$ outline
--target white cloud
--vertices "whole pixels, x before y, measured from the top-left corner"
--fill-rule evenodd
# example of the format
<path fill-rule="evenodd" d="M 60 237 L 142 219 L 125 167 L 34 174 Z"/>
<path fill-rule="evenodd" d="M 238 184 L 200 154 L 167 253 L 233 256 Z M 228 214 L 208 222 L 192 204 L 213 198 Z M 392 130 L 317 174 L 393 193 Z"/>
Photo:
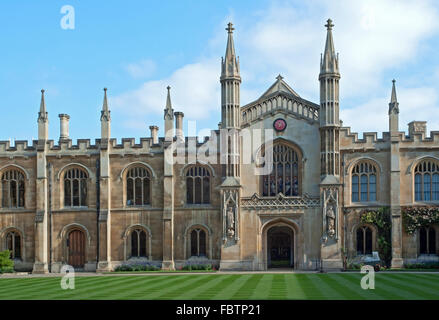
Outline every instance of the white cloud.
<path fill-rule="evenodd" d="M 131 63 L 126 65 L 125 68 L 128 73 L 134 78 L 144 78 L 148 77 L 152 75 L 156 69 L 156 65 L 153 60 L 146 59 L 136 63 Z"/>
<path fill-rule="evenodd" d="M 112 103 L 113 108 L 128 111 L 126 114 L 136 117 L 151 114 L 163 114 L 163 110 L 166 102 L 167 86 L 171 86 L 171 100 L 175 111 L 182 111 L 191 119 L 202 119 L 207 117 L 212 110 L 218 111 L 219 101 L 219 89 L 218 71 L 220 65 L 218 59 L 208 59 L 195 63 L 186 65 L 178 69 L 167 78 L 158 80 L 144 82 L 140 88 L 124 93 L 114 98 Z"/>
<path fill-rule="evenodd" d="M 400 131 L 408 131 L 408 123 L 414 120 L 427 121 L 428 130 L 439 128 L 439 119 L 433 115 L 439 114 L 438 97 L 438 93 L 434 88 L 428 87 L 421 87 L 417 88 L 397 88 L 397 96 L 399 103 L 399 127 Z M 343 120 L 344 126 L 350 126 L 353 132 L 380 132 L 388 131 L 388 105 L 390 98 L 390 94 L 385 97 L 372 99 L 361 105 L 349 109 L 341 110 L 340 118 Z"/>
<path fill-rule="evenodd" d="M 251 28 L 239 32 L 245 32 L 244 49 L 245 59 L 250 61 L 253 72 L 280 72 L 284 74 L 287 81 L 303 95 L 314 99 L 318 98 L 318 84 L 319 62 L 320 54 L 323 50 L 326 34 L 323 24 L 328 17 L 333 18 L 335 26 L 333 30 L 336 51 L 340 52 L 341 86 L 341 97 L 368 96 L 371 90 L 375 90 L 381 86 L 380 77 L 383 72 L 398 66 L 416 56 L 421 41 L 438 30 L 438 13 L 435 7 L 428 1 L 371 0 L 360 4 L 356 1 L 344 0 L 342 1 L 314 1 L 309 7 L 297 9 L 290 5 L 274 5 L 262 15 Z"/>
<path fill-rule="evenodd" d="M 273 3 L 263 11 L 250 13 L 245 16 L 235 15 L 235 46 L 241 62 L 242 87 L 241 104 L 243 105 L 258 97 L 274 82 L 276 74 L 281 73 L 285 79 L 303 98 L 318 102 L 318 79 L 320 55 L 324 48 L 326 32 L 323 26 L 328 16 L 334 20 L 334 30 L 335 50 L 340 52 L 341 86 L 341 107 L 347 107 L 343 102 L 354 97 L 362 104 L 340 111 L 345 124 L 358 131 L 387 131 L 387 117 L 388 97 L 383 94 L 390 90 L 389 79 L 383 79 L 383 74 L 413 61 L 421 51 L 423 41 L 438 31 L 438 11 L 433 2 L 428 0 L 371 0 L 361 3 L 349 0 L 331 1 L 316 0 L 309 2 Z M 166 86 L 170 84 L 174 108 L 184 112 L 187 117 L 194 120 L 207 119 L 212 111 L 220 112 L 220 56 L 224 54 L 226 39 L 225 26 L 219 26 L 210 40 L 206 41 L 207 54 L 196 62 L 182 66 L 166 78 L 144 82 L 140 88 L 123 93 L 113 99 L 113 106 L 130 112 L 124 113 L 133 115 L 162 114 L 166 97 Z M 416 116 L 429 118 L 436 102 L 436 91 L 432 88 L 400 88 L 401 122 L 405 126 L 416 106 Z M 357 116 L 361 111 L 362 117 Z"/>

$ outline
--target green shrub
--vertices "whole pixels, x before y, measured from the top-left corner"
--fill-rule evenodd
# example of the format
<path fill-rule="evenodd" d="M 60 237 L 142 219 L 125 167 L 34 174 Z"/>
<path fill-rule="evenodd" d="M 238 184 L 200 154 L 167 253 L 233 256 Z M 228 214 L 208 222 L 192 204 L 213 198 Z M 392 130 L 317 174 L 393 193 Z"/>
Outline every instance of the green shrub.
<path fill-rule="evenodd" d="M 190 264 L 188 265 L 184 265 L 181 269 L 181 270 L 190 271 L 195 270 L 204 271 L 208 271 L 212 270 L 212 265 L 210 264 Z"/>
<path fill-rule="evenodd" d="M 160 270 L 160 268 L 156 266 L 152 265 L 121 265 L 115 268 L 116 273 L 117 272 L 126 272 L 145 271 L 156 271 Z"/>
<path fill-rule="evenodd" d="M 13 260 L 10 259 L 10 250 L 0 251 L 0 273 L 10 273 L 14 271 L 14 264 Z"/>

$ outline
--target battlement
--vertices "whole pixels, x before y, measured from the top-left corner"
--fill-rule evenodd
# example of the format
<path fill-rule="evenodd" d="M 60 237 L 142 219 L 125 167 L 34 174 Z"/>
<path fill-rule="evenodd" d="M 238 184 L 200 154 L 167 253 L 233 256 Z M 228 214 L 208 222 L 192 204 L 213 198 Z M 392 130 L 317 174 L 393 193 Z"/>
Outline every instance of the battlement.
<path fill-rule="evenodd" d="M 340 130 L 340 140 L 342 141 L 343 139 L 348 140 L 353 144 L 373 145 L 374 144 L 380 143 L 380 144 L 389 142 L 390 141 L 390 137 L 389 132 L 383 132 L 383 136 L 382 138 L 378 138 L 378 133 L 376 132 L 364 132 L 363 134 L 363 138 L 361 139 L 358 138 L 358 133 L 356 132 L 351 132 L 351 127 L 341 127 Z"/>
<path fill-rule="evenodd" d="M 29 146 L 29 144 L 27 140 L 17 140 L 15 141 L 13 146 L 11 145 L 11 141 L 7 140 L 5 141 L 0 141 L 0 155 L 4 153 L 18 152 L 22 153 L 23 152 L 35 152 L 36 150 L 37 141 L 36 140 L 32 141 L 32 146 Z"/>
<path fill-rule="evenodd" d="M 340 140 L 342 149 L 347 150 L 351 148 L 356 149 L 360 147 L 368 149 L 381 149 L 382 145 L 390 143 L 390 132 L 383 132 L 383 138 L 378 138 L 377 132 L 364 132 L 362 140 L 358 138 L 358 133 L 352 132 L 350 127 L 342 127 L 340 130 Z M 425 136 L 425 132 L 412 132 L 409 136 L 403 131 L 398 132 L 399 142 L 401 143 L 401 147 L 424 148 L 439 148 L 439 131 L 431 131 L 429 137 Z"/>
<path fill-rule="evenodd" d="M 430 136 L 426 136 L 425 132 L 413 132 L 412 131 L 410 135 L 402 135 L 401 142 L 401 144 L 405 147 L 411 145 L 421 147 L 430 147 L 439 148 L 439 131 L 431 131 Z"/>

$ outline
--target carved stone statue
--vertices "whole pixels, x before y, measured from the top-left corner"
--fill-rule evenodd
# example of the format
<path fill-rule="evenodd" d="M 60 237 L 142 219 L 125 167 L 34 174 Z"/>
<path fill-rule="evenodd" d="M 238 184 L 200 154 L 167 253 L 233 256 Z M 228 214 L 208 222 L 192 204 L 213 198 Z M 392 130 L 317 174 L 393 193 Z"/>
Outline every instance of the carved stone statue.
<path fill-rule="evenodd" d="M 332 237 L 333 236 L 335 235 L 335 220 L 336 218 L 334 210 L 333 205 L 329 205 L 326 211 L 326 216 L 327 230 L 327 234 Z"/>
<path fill-rule="evenodd" d="M 229 237 L 233 237 L 235 233 L 235 216 L 234 209 L 232 206 L 228 206 L 227 211 L 227 233 Z"/>

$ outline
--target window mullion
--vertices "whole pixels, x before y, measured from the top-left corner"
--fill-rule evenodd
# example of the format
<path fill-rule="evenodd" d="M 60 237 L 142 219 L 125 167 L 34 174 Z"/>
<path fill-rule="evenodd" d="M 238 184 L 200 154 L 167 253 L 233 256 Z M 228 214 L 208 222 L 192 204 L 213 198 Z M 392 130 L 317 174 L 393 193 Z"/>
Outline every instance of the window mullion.
<path fill-rule="evenodd" d="M 430 243 L 429 239 L 430 233 L 429 235 L 430 231 L 430 228 L 425 228 L 427 240 L 427 254 L 430 254 Z"/>
<path fill-rule="evenodd" d="M 144 205 L 144 178 L 141 178 L 141 205 Z M 139 243 L 140 245 L 140 242 Z"/>
<path fill-rule="evenodd" d="M 204 197 L 205 199 L 204 191 L 205 190 L 204 183 L 205 185 L 204 177 L 206 176 L 204 176 L 202 177 L 201 178 L 201 203 L 205 204 L 204 203 Z"/>
<path fill-rule="evenodd" d="M 363 230 L 364 238 L 363 244 L 364 246 L 364 254 L 367 254 L 367 231 L 366 226 Z"/>

